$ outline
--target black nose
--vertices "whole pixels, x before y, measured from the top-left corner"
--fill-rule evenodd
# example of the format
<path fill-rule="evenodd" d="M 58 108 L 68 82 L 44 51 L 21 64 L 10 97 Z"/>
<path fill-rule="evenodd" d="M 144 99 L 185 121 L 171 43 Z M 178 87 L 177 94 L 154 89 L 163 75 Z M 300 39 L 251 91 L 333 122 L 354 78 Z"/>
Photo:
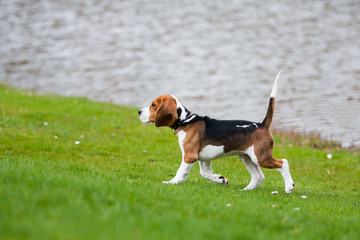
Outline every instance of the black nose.
<path fill-rule="evenodd" d="M 139 116 L 142 112 L 142 110 L 139 110 L 138 112 Z"/>

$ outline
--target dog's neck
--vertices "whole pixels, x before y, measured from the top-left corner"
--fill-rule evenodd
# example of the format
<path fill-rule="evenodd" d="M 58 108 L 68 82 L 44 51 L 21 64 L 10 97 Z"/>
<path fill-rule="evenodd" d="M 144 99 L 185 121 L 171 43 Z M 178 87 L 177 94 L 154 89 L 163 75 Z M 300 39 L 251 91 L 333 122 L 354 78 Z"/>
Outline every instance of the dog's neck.
<path fill-rule="evenodd" d="M 182 108 L 178 108 L 178 118 L 174 125 L 173 127 L 172 125 L 172 129 L 177 130 L 178 128 L 187 124 L 190 123 L 197 121 L 199 117 L 200 116 L 194 113 L 191 113 L 189 110 L 184 107 L 183 106 L 183 110 Z"/>

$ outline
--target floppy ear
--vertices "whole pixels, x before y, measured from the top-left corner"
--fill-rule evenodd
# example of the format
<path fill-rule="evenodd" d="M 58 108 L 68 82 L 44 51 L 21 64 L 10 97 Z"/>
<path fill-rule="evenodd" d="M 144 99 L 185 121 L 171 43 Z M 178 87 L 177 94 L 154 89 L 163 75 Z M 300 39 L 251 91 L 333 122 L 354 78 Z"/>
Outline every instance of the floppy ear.
<path fill-rule="evenodd" d="M 172 127 L 175 123 L 178 118 L 177 111 L 177 107 L 176 103 L 174 99 L 165 99 L 162 104 L 160 108 L 158 110 L 155 117 L 155 123 L 156 127 L 167 126 Z"/>

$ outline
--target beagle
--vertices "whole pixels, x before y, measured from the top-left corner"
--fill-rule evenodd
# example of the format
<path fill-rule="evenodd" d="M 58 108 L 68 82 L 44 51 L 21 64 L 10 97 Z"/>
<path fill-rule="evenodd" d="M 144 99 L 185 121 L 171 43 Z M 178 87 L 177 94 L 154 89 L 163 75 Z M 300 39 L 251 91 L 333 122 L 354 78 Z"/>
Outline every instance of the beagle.
<path fill-rule="evenodd" d="M 177 184 L 185 181 L 191 169 L 196 161 L 199 160 L 200 170 L 200 174 L 205 178 L 211 181 L 227 185 L 228 181 L 225 177 L 212 171 L 211 165 L 211 161 L 220 157 L 234 155 L 239 155 L 251 175 L 251 182 L 242 190 L 251 190 L 256 188 L 265 178 L 263 173 L 259 167 L 279 170 L 285 182 L 285 193 L 292 193 L 294 185 L 289 169 L 289 165 L 287 159 L 275 159 L 272 154 L 274 143 L 270 130 L 270 126 L 272 121 L 280 71 L 275 80 L 270 97 L 268 109 L 265 117 L 262 122 L 253 122 L 241 120 L 218 120 L 192 113 L 173 95 L 166 95 L 160 96 L 153 100 L 150 106 L 142 109 L 138 111 L 139 119 L 145 123 L 155 123 L 156 127 L 166 126 L 175 130 L 182 153 L 182 162 L 174 178 L 169 181 L 165 181 L 162 183 Z"/>

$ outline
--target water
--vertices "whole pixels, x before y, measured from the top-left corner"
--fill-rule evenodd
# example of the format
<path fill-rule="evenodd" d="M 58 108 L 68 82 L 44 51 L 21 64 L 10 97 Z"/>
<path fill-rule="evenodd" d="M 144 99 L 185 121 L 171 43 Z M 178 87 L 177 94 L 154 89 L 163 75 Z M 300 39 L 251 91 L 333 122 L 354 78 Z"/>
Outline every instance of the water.
<path fill-rule="evenodd" d="M 39 92 L 54 92 L 62 95 L 83 96 L 97 100 L 139 107 L 148 105 L 152 99 L 162 94 L 175 94 L 187 108 L 199 114 L 226 119 L 241 119 L 261 121 L 265 114 L 273 82 L 278 70 L 282 72 L 272 128 L 284 128 L 304 132 L 318 131 L 324 138 L 340 141 L 345 147 L 353 145 L 360 146 L 360 1 L 246 1 L 174 1 L 137 1 L 131 0 L 115 1 L 82 0 L 74 1 L 58 0 L 54 1 L 0 0 L 0 81 L 22 88 L 33 89 Z"/>

